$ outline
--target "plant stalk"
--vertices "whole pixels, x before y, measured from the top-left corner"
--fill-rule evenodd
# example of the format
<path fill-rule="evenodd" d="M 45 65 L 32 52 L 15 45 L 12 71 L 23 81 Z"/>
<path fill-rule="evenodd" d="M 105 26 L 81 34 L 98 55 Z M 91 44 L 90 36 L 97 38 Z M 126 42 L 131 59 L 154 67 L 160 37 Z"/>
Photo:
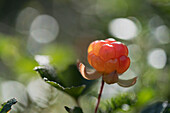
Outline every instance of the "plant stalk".
<path fill-rule="evenodd" d="M 100 101 L 102 93 L 104 86 L 104 80 L 102 79 L 100 90 L 98 97 L 97 104 L 95 109 L 95 113 L 97 113 L 98 108 Z"/>

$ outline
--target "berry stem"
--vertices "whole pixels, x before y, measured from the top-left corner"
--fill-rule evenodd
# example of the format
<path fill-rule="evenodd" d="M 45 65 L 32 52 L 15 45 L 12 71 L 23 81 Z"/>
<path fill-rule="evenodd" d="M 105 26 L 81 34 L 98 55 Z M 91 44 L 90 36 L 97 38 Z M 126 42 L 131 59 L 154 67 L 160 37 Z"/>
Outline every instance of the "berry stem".
<path fill-rule="evenodd" d="M 102 79 L 100 90 L 98 97 L 97 104 L 95 109 L 95 113 L 97 113 L 98 108 L 100 101 L 100 100 L 104 86 L 104 80 Z"/>

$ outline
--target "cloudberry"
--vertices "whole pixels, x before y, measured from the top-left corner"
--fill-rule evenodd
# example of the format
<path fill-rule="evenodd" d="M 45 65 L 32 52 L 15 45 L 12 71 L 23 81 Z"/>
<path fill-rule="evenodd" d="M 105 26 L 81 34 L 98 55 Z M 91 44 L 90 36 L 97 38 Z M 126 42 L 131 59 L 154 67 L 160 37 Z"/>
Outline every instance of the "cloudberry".
<path fill-rule="evenodd" d="M 119 83 L 117 84 L 123 87 L 129 87 L 135 84 L 136 82 L 137 77 L 127 80 L 121 80 L 118 75 L 122 74 L 123 73 L 129 68 L 130 64 L 130 60 L 128 56 L 128 50 L 127 46 L 120 42 L 118 42 L 111 38 L 104 40 L 98 40 L 91 43 L 88 48 L 88 60 L 89 64 L 96 70 L 90 70 L 85 67 L 85 65 L 80 62 L 77 63 L 78 68 L 81 74 L 85 79 L 92 80 L 100 78 L 102 75 L 102 80 L 108 84 Z"/>
<path fill-rule="evenodd" d="M 110 38 L 109 39 L 103 40 L 98 40 L 91 43 L 88 48 L 88 61 L 90 65 L 94 68 L 94 70 L 90 70 L 85 67 L 85 65 L 78 61 L 77 66 L 81 74 L 85 79 L 92 80 L 102 77 L 102 83 L 100 91 L 98 98 L 98 101 L 95 109 L 95 113 L 97 113 L 97 111 L 100 101 L 101 96 L 103 89 L 104 83 L 111 84 L 117 83 L 119 85 L 123 87 L 129 87 L 135 84 L 136 82 L 137 77 L 127 80 L 124 80 L 120 79 L 118 75 L 122 74 L 123 73 L 129 68 L 130 64 L 130 60 L 128 56 L 128 50 L 127 46 L 120 42 L 116 42 L 114 39 Z"/>
<path fill-rule="evenodd" d="M 123 73 L 129 68 L 130 64 L 130 60 L 128 56 L 128 51 L 127 46 L 120 42 L 117 42 L 113 39 L 108 39 L 104 40 L 101 40 L 95 41 L 90 44 L 88 48 L 88 60 L 89 64 L 93 67 L 99 72 L 104 74 L 108 74 L 115 71 L 119 74 L 121 74 Z"/>

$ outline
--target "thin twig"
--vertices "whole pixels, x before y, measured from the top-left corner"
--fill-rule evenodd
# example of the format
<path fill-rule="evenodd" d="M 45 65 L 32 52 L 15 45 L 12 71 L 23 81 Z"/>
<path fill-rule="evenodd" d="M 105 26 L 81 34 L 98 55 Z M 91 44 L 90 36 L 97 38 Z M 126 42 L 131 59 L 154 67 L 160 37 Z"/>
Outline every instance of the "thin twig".
<path fill-rule="evenodd" d="M 98 97 L 97 104 L 95 109 L 95 113 L 97 113 L 98 108 L 100 101 L 100 100 L 102 93 L 104 85 L 104 82 L 102 78 L 102 81 L 100 91 Z"/>

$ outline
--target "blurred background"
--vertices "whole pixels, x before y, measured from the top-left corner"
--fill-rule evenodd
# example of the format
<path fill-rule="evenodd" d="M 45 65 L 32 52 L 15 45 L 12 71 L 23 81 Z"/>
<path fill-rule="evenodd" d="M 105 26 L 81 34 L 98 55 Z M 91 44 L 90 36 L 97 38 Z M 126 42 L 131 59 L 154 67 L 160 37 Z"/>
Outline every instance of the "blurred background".
<path fill-rule="evenodd" d="M 131 106 L 125 103 L 118 112 L 138 113 L 148 105 L 158 101 L 166 101 L 170 100 L 170 92 L 169 88 L 170 82 L 170 17 L 170 0 L 81 0 L 83 1 L 75 0 L 17 0 L 13 1 L 9 0 L 0 0 L 0 104 L 15 96 L 19 102 L 10 113 L 66 113 L 63 106 L 66 105 L 72 107 L 76 105 L 73 99 L 66 94 L 56 89 L 44 82 L 38 74 L 33 70 L 35 66 L 50 64 L 56 67 L 58 71 L 66 69 L 71 64 L 76 63 L 77 58 L 89 66 L 87 60 L 87 48 L 90 42 L 100 39 L 113 38 L 126 44 L 129 49 L 129 54 L 131 61 L 131 67 L 120 77 L 123 79 L 127 79 L 138 76 L 138 80 L 135 86 L 128 88 L 122 88 L 116 84 L 110 85 L 105 85 L 100 107 L 104 110 L 105 102 L 110 100 L 111 98 L 115 98 L 123 93 L 129 93 L 133 95 L 137 98 L 135 104 Z M 85 113 L 91 113 L 95 107 L 96 99 L 93 95 L 97 95 L 100 84 L 100 80 L 93 85 L 91 90 L 80 98 L 80 105 Z"/>

